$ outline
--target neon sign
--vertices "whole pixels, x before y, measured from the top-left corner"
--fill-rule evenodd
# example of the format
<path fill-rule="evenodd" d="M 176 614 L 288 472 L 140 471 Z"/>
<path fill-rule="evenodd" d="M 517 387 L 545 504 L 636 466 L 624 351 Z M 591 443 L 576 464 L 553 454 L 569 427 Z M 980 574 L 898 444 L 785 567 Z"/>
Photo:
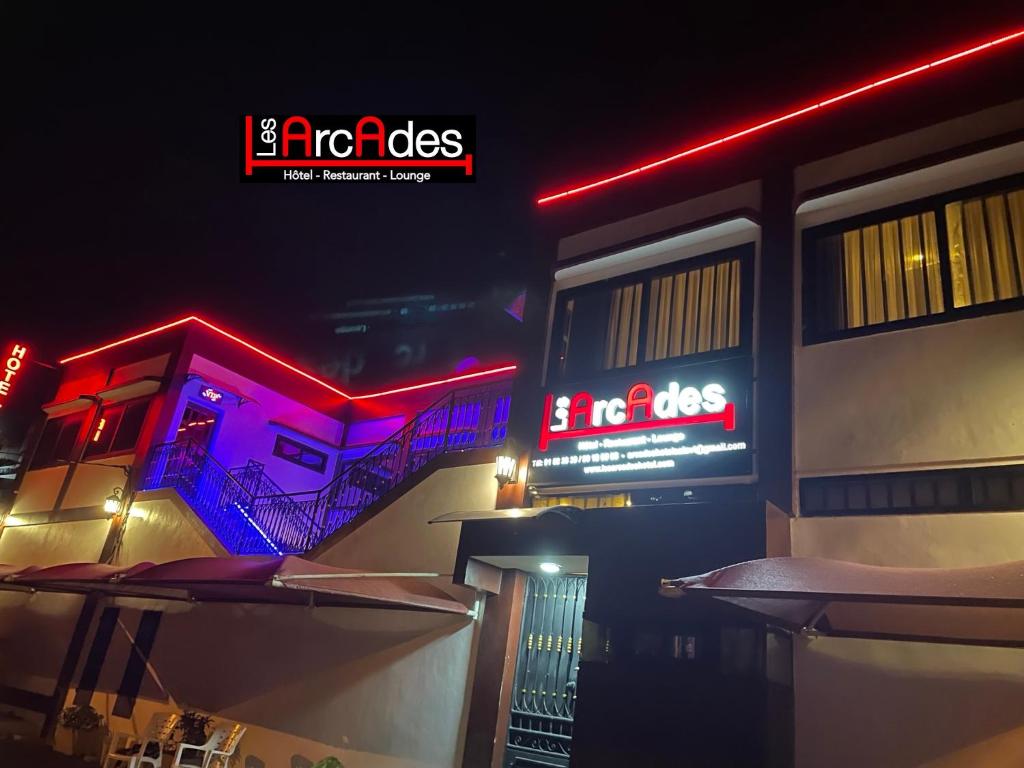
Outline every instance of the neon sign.
<path fill-rule="evenodd" d="M 566 485 L 607 481 L 735 476 L 752 474 L 751 368 L 749 359 L 736 359 L 724 362 L 657 372 L 640 381 L 608 377 L 581 387 L 572 395 L 552 391 L 545 395 L 537 449 L 530 461 L 530 482 L 539 485 Z"/>
<path fill-rule="evenodd" d="M 199 393 L 202 398 L 214 403 L 218 403 L 224 398 L 224 393 L 220 391 L 216 390 L 211 387 L 202 388 Z"/>
<path fill-rule="evenodd" d="M 10 395 L 13 383 L 17 378 L 28 351 L 27 347 L 14 342 L 4 365 L 4 369 L 0 381 L 0 408 L 4 407 L 5 401 Z"/>

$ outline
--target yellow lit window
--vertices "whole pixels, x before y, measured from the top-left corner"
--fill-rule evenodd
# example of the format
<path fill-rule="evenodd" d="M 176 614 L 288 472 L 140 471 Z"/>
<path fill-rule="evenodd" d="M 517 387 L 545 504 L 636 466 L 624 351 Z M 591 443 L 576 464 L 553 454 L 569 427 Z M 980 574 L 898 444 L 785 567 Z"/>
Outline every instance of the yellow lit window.
<path fill-rule="evenodd" d="M 670 275 L 652 279 L 649 285 L 650 297 L 647 315 L 645 361 L 653 361 L 740 346 L 740 260 L 736 258 L 723 261 L 715 265 L 693 268 Z"/>

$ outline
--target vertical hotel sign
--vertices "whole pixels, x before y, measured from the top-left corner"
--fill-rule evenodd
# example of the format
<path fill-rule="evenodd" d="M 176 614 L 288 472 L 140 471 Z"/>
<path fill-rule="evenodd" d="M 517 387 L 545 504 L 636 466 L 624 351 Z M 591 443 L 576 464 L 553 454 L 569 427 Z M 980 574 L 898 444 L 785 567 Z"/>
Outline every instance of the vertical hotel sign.
<path fill-rule="evenodd" d="M 241 181 L 246 182 L 313 183 L 462 183 L 475 181 L 475 119 L 471 116 L 418 116 L 249 114 L 242 117 L 242 152 Z"/>
<path fill-rule="evenodd" d="M 699 478 L 748 476 L 753 473 L 752 416 L 752 369 L 749 357 L 654 371 L 640 377 L 607 377 L 545 394 L 537 446 L 531 457 L 530 481 L 538 485 L 572 485 Z"/>
<path fill-rule="evenodd" d="M 4 369 L 0 375 L 0 409 L 8 404 L 12 392 L 17 386 L 17 380 L 26 361 L 27 347 L 15 342 L 6 350 L 3 360 Z"/>

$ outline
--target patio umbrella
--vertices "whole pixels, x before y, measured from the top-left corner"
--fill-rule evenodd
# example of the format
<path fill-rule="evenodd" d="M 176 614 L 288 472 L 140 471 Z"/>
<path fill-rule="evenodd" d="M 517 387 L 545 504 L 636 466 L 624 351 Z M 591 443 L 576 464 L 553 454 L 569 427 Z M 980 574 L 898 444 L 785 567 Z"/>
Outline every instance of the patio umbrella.
<path fill-rule="evenodd" d="M 825 634 L 834 636 L 1024 647 L 1024 560 L 972 568 L 911 568 L 878 566 L 819 558 L 781 557 L 744 562 L 696 576 L 662 580 L 660 592 L 665 597 L 716 600 L 757 615 L 770 624 L 797 632 Z"/>

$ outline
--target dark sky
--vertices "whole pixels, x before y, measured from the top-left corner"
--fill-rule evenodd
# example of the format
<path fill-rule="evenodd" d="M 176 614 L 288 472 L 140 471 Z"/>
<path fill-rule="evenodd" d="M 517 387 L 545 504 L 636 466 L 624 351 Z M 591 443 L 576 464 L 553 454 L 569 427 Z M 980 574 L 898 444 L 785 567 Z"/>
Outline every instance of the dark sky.
<path fill-rule="evenodd" d="M 237 4 L 221 17 L 210 15 L 218 4 L 140 4 L 135 11 L 108 15 L 96 3 L 72 14 L 49 4 L 4 5 L 0 22 L 4 78 L 0 242 L 5 303 L 0 336 L 21 335 L 57 354 L 120 331 L 198 310 L 274 343 L 294 338 L 298 317 L 337 307 L 344 298 L 408 292 L 481 291 L 495 282 L 513 282 L 552 255 L 536 234 L 544 215 L 531 204 L 537 193 L 672 148 L 686 140 L 897 66 L 1024 24 L 1020 3 L 842 2 L 802 6 L 768 3 L 590 4 L 575 15 L 513 4 L 482 4 L 460 11 L 448 4 Z M 246 112 L 345 114 L 476 114 L 478 183 L 443 185 L 245 185 L 238 183 L 239 116 Z"/>

